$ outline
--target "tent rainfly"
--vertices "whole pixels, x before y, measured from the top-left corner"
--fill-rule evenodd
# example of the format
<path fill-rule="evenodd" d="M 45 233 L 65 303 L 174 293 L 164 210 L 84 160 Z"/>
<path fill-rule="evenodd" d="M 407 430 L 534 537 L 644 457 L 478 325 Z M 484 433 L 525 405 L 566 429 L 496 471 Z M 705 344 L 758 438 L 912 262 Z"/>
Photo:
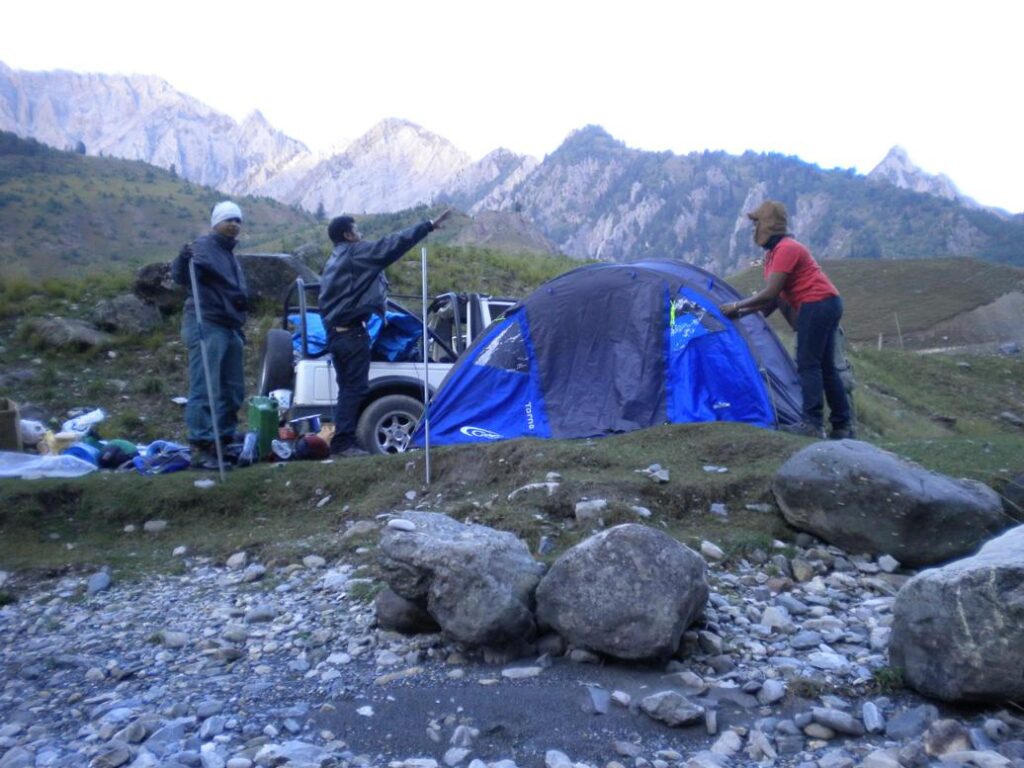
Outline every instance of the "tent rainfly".
<path fill-rule="evenodd" d="M 450 371 L 428 408 L 431 444 L 471 443 L 523 437 L 570 438 L 605 436 L 666 423 L 733 421 L 771 428 L 800 421 L 800 383 L 792 358 L 759 313 L 734 322 L 723 317 L 717 306 L 742 296 L 726 282 L 693 265 L 673 260 L 649 260 L 625 264 L 594 264 L 575 269 L 544 284 L 481 335 Z M 414 445 L 424 445 L 423 422 L 412 439 Z"/>

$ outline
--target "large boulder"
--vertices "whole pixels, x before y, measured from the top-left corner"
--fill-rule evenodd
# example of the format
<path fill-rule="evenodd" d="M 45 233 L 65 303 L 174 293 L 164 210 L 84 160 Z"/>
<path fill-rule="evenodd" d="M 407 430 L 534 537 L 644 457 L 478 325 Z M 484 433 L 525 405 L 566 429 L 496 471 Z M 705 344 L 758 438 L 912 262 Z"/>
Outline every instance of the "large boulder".
<path fill-rule="evenodd" d="M 1024 701 L 1024 526 L 1018 526 L 984 545 L 976 555 L 941 567 L 921 572 L 903 586 L 894 603 L 894 620 L 889 652 L 891 666 L 902 669 L 905 682 L 925 695 L 948 701 Z"/>
<path fill-rule="evenodd" d="M 106 348 L 113 344 L 114 337 L 98 329 L 91 324 L 81 320 L 55 317 L 47 318 L 30 318 L 24 321 L 19 334 L 29 339 L 32 344 L 42 349 L 69 350 L 67 349 L 82 350 L 93 348 Z"/>
<path fill-rule="evenodd" d="M 99 301 L 96 305 L 91 316 L 93 322 L 96 326 L 105 331 L 134 335 L 143 335 L 153 332 L 161 324 L 161 314 L 155 304 L 144 301 L 134 294 L 125 294 L 113 298 Z"/>
<path fill-rule="evenodd" d="M 171 277 L 170 263 L 164 262 L 145 265 L 138 270 L 132 287 L 133 293 L 145 303 L 154 305 L 162 315 L 171 315 L 181 310 L 186 295 L 184 288 L 174 283 Z"/>
<path fill-rule="evenodd" d="M 277 302 L 282 301 L 296 278 L 300 277 L 307 283 L 318 282 L 319 276 L 298 257 L 292 254 L 247 254 L 239 253 L 238 258 L 245 274 L 251 300 L 256 301 L 264 299 Z"/>
<path fill-rule="evenodd" d="M 787 523 L 848 551 L 876 555 L 888 554 L 910 567 L 933 565 L 967 555 L 1006 526 L 999 495 L 978 481 L 951 478 L 925 469 L 912 462 L 861 441 L 843 440 L 814 443 L 795 454 L 780 469 L 773 480 L 773 491 Z"/>
<path fill-rule="evenodd" d="M 665 658 L 676 652 L 683 632 L 701 614 L 709 595 L 706 564 L 700 556 L 663 532 L 637 524 L 623 524 L 599 533 L 568 550 L 557 560 L 537 588 L 537 618 L 540 625 L 551 627 L 572 644 L 623 659 Z"/>
<path fill-rule="evenodd" d="M 382 572 L 390 588 L 401 597 L 424 606 L 445 633 L 456 640 L 471 645 L 494 646 L 517 645 L 533 637 L 535 626 L 531 609 L 534 592 L 544 568 L 532 558 L 525 543 L 510 533 L 498 531 L 481 525 L 460 523 L 443 514 L 409 511 L 390 522 L 382 534 L 380 547 Z"/>

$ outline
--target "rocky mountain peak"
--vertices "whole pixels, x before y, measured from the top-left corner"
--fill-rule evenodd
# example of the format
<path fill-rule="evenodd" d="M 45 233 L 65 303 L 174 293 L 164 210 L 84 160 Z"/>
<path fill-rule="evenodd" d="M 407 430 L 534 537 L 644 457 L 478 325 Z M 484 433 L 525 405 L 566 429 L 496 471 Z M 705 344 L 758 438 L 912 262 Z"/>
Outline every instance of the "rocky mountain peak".
<path fill-rule="evenodd" d="M 932 195 L 953 201 L 963 202 L 968 199 L 962 196 L 951 179 L 944 175 L 929 175 L 912 162 L 907 152 L 903 147 L 896 145 L 891 148 L 884 159 L 868 174 L 868 178 L 886 181 L 898 187 Z"/>

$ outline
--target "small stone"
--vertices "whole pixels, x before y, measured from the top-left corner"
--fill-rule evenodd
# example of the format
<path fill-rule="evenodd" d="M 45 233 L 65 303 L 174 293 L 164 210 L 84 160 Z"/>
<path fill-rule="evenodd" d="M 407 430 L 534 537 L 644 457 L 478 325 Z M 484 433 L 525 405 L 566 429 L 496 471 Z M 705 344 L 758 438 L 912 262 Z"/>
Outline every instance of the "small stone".
<path fill-rule="evenodd" d="M 158 533 L 167 529 L 169 523 L 165 520 L 152 520 L 144 522 L 143 526 L 143 530 L 148 533 Z"/>
<path fill-rule="evenodd" d="M 853 736 L 862 736 L 865 732 L 864 727 L 860 721 L 848 713 L 835 709 L 823 707 L 814 707 L 811 712 L 813 721 L 838 733 Z"/>
<path fill-rule="evenodd" d="M 886 553 L 877 559 L 878 566 L 886 573 L 893 573 L 900 568 L 900 562 Z"/>
<path fill-rule="evenodd" d="M 865 729 L 868 733 L 875 734 L 883 733 L 885 730 L 885 720 L 878 706 L 873 702 L 869 701 L 865 701 L 862 706 L 861 714 Z"/>
<path fill-rule="evenodd" d="M 266 623 L 271 622 L 276 618 L 277 614 L 276 609 L 268 605 L 260 605 L 246 611 L 244 616 L 246 623 L 250 624 L 257 623 Z"/>
<path fill-rule="evenodd" d="M 770 679 L 765 681 L 761 688 L 757 693 L 758 702 L 764 705 L 769 705 L 782 700 L 786 695 L 787 690 L 785 682 L 774 679 Z"/>
<path fill-rule="evenodd" d="M 543 670 L 541 666 L 529 666 L 525 667 L 515 667 L 503 669 L 501 673 L 503 677 L 513 680 L 530 678 L 539 676 Z"/>
<path fill-rule="evenodd" d="M 179 631 L 163 630 L 160 634 L 160 639 L 164 647 L 176 649 L 185 647 L 189 641 L 189 637 L 187 633 Z"/>
<path fill-rule="evenodd" d="M 567 755 L 557 750 L 548 750 L 545 754 L 545 764 L 546 768 L 573 768 L 573 764 Z"/>
<path fill-rule="evenodd" d="M 646 697 L 640 701 L 640 709 L 651 717 L 672 726 L 677 726 L 689 724 L 704 719 L 705 710 L 702 706 L 694 704 L 675 691 L 663 691 Z"/>
<path fill-rule="evenodd" d="M 443 762 L 451 768 L 460 764 L 470 753 L 469 749 L 457 747 L 452 747 L 447 750 L 443 757 Z"/>
<path fill-rule="evenodd" d="M 603 499 L 578 501 L 575 506 L 575 517 L 578 522 L 588 522 L 597 519 L 603 511 L 607 508 L 608 504 L 607 500 Z"/>
<path fill-rule="evenodd" d="M 704 540 L 700 546 L 700 551 L 703 556 L 710 559 L 718 561 L 725 559 L 725 553 L 720 547 L 710 541 Z"/>
<path fill-rule="evenodd" d="M 227 569 L 238 570 L 245 567 L 248 561 L 247 555 L 244 551 L 235 553 L 228 557 L 226 564 Z"/>
<path fill-rule="evenodd" d="M 411 532 L 416 530 L 416 525 L 412 521 L 401 518 L 392 518 L 387 523 L 387 527 L 396 530 L 406 532 Z"/>
<path fill-rule="evenodd" d="M 242 579 L 243 583 L 252 583 L 260 580 L 266 575 L 266 567 L 260 564 L 254 564 L 256 563 L 246 566 L 242 574 Z"/>
<path fill-rule="evenodd" d="M 632 698 L 630 694 L 624 691 L 616 690 L 611 695 L 611 701 L 617 705 L 628 708 L 631 704 Z"/>
<path fill-rule="evenodd" d="M 91 595 L 104 591 L 110 588 L 112 584 L 112 580 L 110 574 L 106 571 L 100 571 L 90 576 L 87 581 L 87 593 Z"/>

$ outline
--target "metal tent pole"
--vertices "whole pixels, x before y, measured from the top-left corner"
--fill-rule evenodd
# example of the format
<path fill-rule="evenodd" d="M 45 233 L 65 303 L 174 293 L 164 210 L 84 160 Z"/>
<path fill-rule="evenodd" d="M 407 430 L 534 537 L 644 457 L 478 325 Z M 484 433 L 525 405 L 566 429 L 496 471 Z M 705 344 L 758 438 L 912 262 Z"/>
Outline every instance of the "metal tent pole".
<path fill-rule="evenodd" d="M 221 482 L 225 482 L 225 476 L 223 456 L 213 392 L 205 335 L 203 328 L 202 316 L 194 258 L 189 258 L 189 268 L 193 299 L 200 342 L 200 348 L 209 405 L 220 478 Z"/>
<path fill-rule="evenodd" d="M 430 400 L 429 385 L 429 333 L 427 311 L 428 313 L 427 247 L 422 245 L 421 250 L 422 300 L 422 311 L 424 363 L 424 384 L 423 399 L 424 407 L 423 414 L 425 461 L 425 484 L 429 485 L 431 481 L 430 459 L 429 422 L 429 404 Z"/>

